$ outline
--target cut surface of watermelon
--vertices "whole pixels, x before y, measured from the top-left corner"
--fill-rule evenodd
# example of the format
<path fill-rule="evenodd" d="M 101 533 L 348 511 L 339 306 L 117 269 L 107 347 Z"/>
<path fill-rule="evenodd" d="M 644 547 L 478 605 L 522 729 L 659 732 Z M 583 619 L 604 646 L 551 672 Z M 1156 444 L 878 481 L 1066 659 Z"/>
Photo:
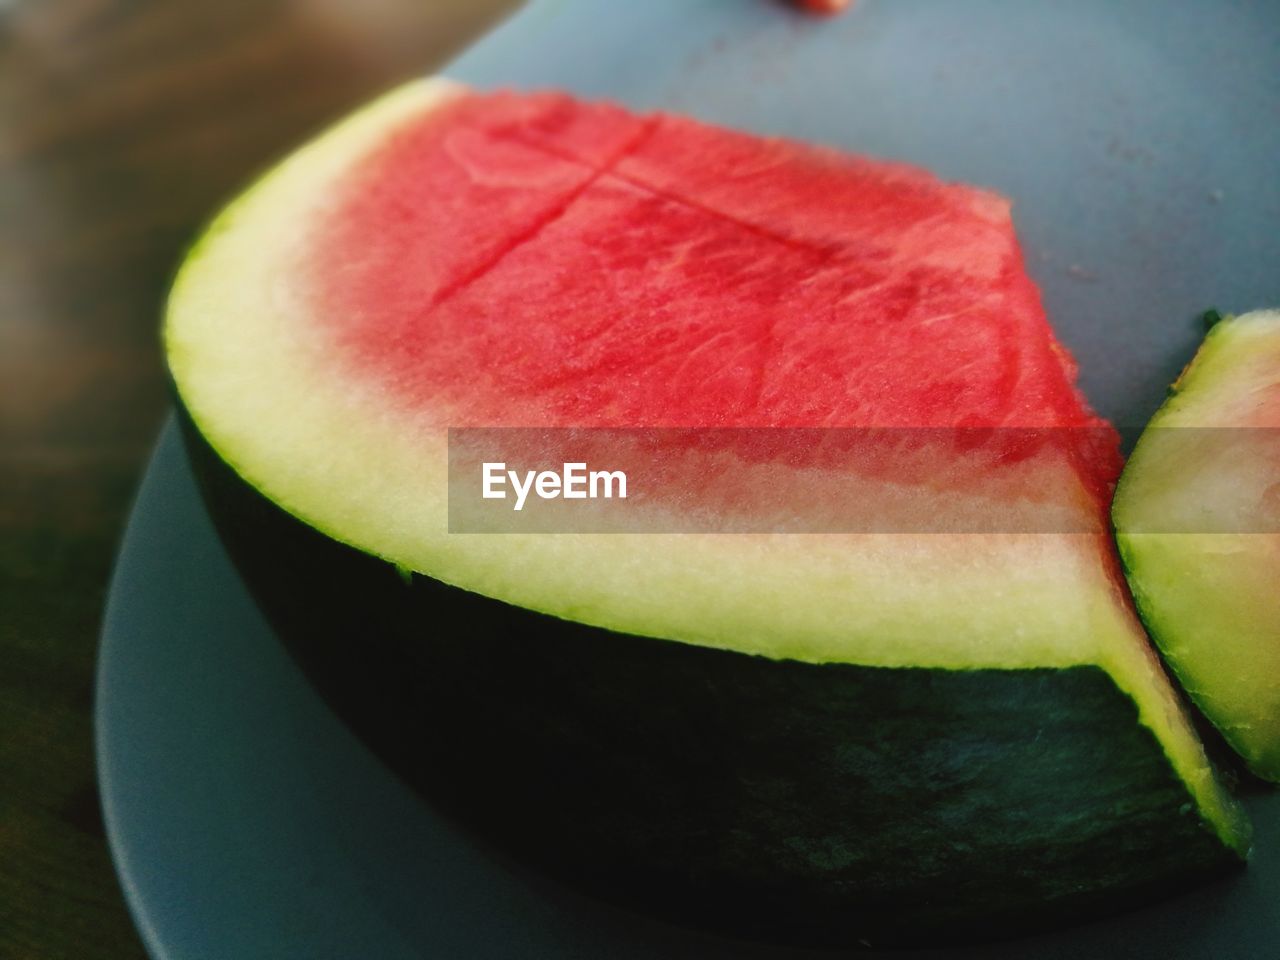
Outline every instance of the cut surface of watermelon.
<path fill-rule="evenodd" d="M 1130 653 L 1142 653 L 1119 602 L 1103 539 L 999 536 L 980 551 L 967 541 L 767 537 L 744 544 L 712 539 L 448 538 L 445 531 L 444 427 L 490 425 L 867 426 L 1038 426 L 1099 431 L 1072 388 L 1070 360 L 1055 344 L 1020 260 L 1004 200 L 971 188 L 947 186 L 917 170 L 719 130 L 677 118 L 644 119 L 555 96 L 473 96 L 440 82 L 410 87 L 358 116 L 236 203 L 211 231 L 177 281 L 166 336 L 182 399 L 221 452 L 279 502 L 337 537 L 403 565 L 526 606 L 630 631 L 810 660 L 1009 666 L 1096 660 L 1098 604 Z M 1054 461 L 1045 477 L 1086 490 L 1107 489 L 1118 464 L 1114 449 L 1091 449 L 1074 470 Z M 799 586 L 813 601 L 802 611 L 778 602 Z M 1037 611 L 1046 602 L 1074 621 L 1054 622 Z M 609 161 L 627 178 L 599 173 Z"/>
<path fill-rule="evenodd" d="M 404 410 L 453 424 L 645 426 L 1073 426 L 1094 423 L 1072 388 L 1072 373 L 1048 331 L 1036 292 L 1024 274 L 1004 199 L 899 165 L 852 158 L 834 151 L 718 130 L 680 117 L 636 117 L 606 105 L 584 105 L 557 95 L 496 95 L 456 98 L 372 151 L 337 184 L 300 279 L 309 284 L 309 308 L 357 374 L 399 392 Z M 389 230 L 408 210 L 414 219 L 406 230 Z M 458 369 L 470 369 L 482 382 L 460 380 Z"/>
<path fill-rule="evenodd" d="M 1189 799 L 1170 819 L 1190 818 L 1239 855 L 1248 849 L 1248 824 L 1216 778 L 1126 599 L 1105 527 L 1105 503 L 1120 463 L 1113 434 L 1075 392 L 1073 362 L 1054 339 L 1017 247 L 1006 201 L 984 190 L 944 183 L 915 168 L 719 129 L 682 117 L 646 116 L 553 94 L 478 94 L 441 80 L 414 83 L 378 101 L 291 157 L 216 219 L 176 279 L 164 327 L 169 362 L 182 402 L 202 436 L 247 484 L 330 539 L 471 593 L 601 630 L 783 661 L 940 672 L 1099 669 L 1134 714 Z M 1019 466 L 1022 479 L 1003 494 L 1011 511 L 1036 487 L 1059 487 L 1089 533 L 744 535 L 449 535 L 446 429 L 483 426 L 632 427 L 1053 428 L 1063 437 Z M 1037 837 L 1069 844 L 1083 811 L 1065 811 Z M 1117 874 L 1067 880 L 1106 889 L 1130 882 Z M 1082 757 L 1108 745 L 1081 742 Z"/>

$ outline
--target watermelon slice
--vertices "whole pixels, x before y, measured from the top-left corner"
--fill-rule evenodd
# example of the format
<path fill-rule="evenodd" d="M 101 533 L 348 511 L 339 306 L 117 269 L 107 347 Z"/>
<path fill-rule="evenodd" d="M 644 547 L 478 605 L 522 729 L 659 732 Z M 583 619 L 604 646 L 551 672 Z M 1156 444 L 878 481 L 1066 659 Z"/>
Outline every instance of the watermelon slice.
<path fill-rule="evenodd" d="M 1218 781 L 1128 603 L 1108 537 L 1105 504 L 1119 464 L 1113 432 L 1086 408 L 1022 264 L 1004 199 L 903 166 L 552 94 L 482 94 L 436 79 L 411 84 L 368 107 L 290 158 L 220 215 L 184 263 L 169 300 L 164 341 L 215 519 L 279 630 L 348 717 L 403 773 L 529 854 L 594 883 L 698 918 L 889 940 L 1001 935 L 1148 897 L 1245 856 L 1249 825 Z M 947 429 L 1040 428 L 1059 438 L 983 468 L 1000 480 L 994 506 L 1015 514 L 1047 488 L 1078 532 L 747 534 L 449 534 L 447 428 L 491 426 Z M 888 475 L 920 521 L 947 495 L 971 496 L 943 462 L 926 479 Z"/>
<path fill-rule="evenodd" d="M 1258 776 L 1280 782 L 1280 606 L 1275 597 L 1280 568 L 1280 311 L 1261 311 L 1217 322 L 1138 442 L 1118 488 L 1113 510 L 1119 545 L 1138 606 L 1159 647 L 1189 694 Z"/>

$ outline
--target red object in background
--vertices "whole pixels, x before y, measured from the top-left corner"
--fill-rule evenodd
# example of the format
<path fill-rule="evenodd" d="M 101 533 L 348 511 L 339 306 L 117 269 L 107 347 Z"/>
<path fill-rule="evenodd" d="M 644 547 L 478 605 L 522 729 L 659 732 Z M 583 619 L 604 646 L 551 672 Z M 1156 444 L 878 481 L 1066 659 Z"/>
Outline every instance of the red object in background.
<path fill-rule="evenodd" d="M 795 5 L 807 11 L 821 15 L 833 15 L 842 12 L 851 6 L 852 0 L 793 0 Z"/>

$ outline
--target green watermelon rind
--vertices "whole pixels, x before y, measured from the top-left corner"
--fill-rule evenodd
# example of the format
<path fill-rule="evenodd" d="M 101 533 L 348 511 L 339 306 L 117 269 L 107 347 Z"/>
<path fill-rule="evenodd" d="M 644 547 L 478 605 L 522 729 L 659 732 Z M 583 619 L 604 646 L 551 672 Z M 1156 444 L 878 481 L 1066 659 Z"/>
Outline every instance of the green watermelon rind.
<path fill-rule="evenodd" d="M 1168 489 L 1188 482 L 1175 471 L 1161 471 L 1161 477 L 1149 477 L 1147 463 L 1166 432 L 1189 426 L 1192 440 L 1198 423 L 1230 429 L 1231 423 L 1220 423 L 1212 415 L 1212 397 L 1206 409 L 1204 393 L 1220 387 L 1234 392 L 1241 384 L 1234 381 L 1230 361 L 1223 362 L 1217 355 L 1240 333 L 1273 327 L 1280 339 L 1280 311 L 1258 311 L 1238 316 L 1206 313 L 1206 335 L 1196 354 L 1171 386 L 1168 395 L 1139 438 L 1117 486 L 1111 512 L 1119 555 L 1140 618 L 1183 690 L 1256 776 L 1280 783 L 1280 717 L 1242 701 L 1250 695 L 1251 679 L 1264 678 L 1269 672 L 1261 662 L 1255 663 L 1254 676 L 1216 677 L 1212 668 L 1223 653 L 1227 620 L 1217 615 L 1217 603 L 1225 599 L 1235 608 L 1247 599 L 1238 589 L 1229 599 L 1214 595 L 1200 598 L 1194 619 L 1172 616 L 1168 600 L 1155 587 L 1154 579 L 1166 568 L 1172 556 L 1182 554 L 1204 538 L 1199 534 L 1139 530 L 1150 522 L 1152 484 Z M 1219 545 L 1243 534 L 1205 534 Z M 1214 482 L 1232 484 L 1231 469 L 1220 469 Z M 1180 590 L 1188 594 L 1198 588 L 1196 582 L 1186 582 Z M 1194 482 L 1202 486 L 1205 478 L 1199 475 Z M 1187 416 L 1194 418 L 1191 424 L 1180 423 Z M 1270 735 L 1257 730 L 1270 725 Z"/>

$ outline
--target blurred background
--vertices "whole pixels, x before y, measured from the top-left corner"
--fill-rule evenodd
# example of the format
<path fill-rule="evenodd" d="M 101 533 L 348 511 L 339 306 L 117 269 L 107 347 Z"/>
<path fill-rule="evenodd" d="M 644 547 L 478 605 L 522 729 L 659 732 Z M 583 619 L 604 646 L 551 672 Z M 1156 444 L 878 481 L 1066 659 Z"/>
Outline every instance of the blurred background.
<path fill-rule="evenodd" d="M 430 71 L 517 5 L 507 0 L 0 0 L 0 958 L 139 958 L 145 956 L 124 907 L 102 832 L 93 768 L 91 714 L 94 655 L 106 583 L 130 499 L 168 404 L 157 336 L 160 305 L 184 246 L 204 220 L 258 170 L 304 137 L 394 82 Z"/>

